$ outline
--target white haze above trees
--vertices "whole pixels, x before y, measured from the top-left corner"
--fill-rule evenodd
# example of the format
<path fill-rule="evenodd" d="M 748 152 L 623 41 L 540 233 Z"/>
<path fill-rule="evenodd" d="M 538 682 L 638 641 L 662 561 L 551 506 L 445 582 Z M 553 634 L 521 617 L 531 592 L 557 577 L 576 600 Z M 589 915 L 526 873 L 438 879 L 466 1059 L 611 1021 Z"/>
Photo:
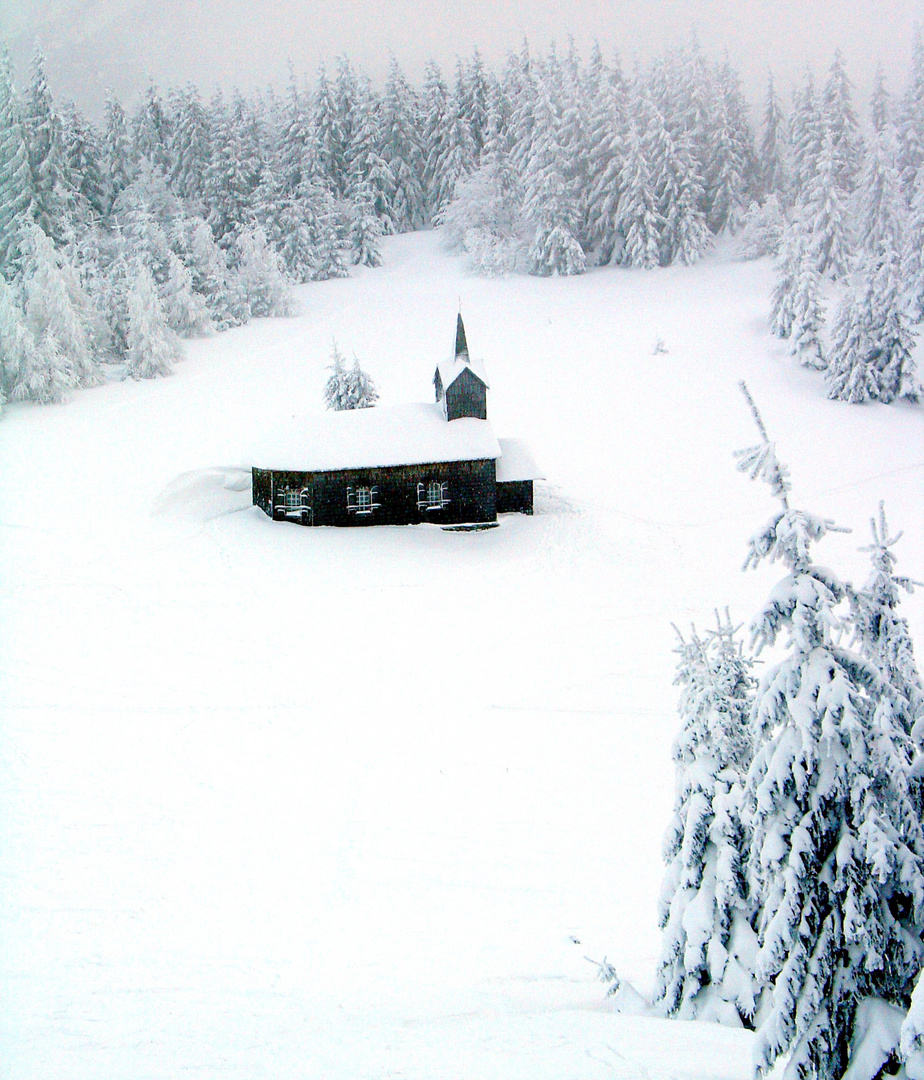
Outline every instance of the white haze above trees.
<path fill-rule="evenodd" d="M 200 0 L 193 5 L 160 0 L 14 0 L 0 9 L 0 36 L 8 36 L 19 68 L 25 70 L 36 36 L 49 48 L 49 63 L 62 98 L 75 96 L 82 109 L 100 114 L 107 86 L 115 89 L 123 101 L 137 101 L 151 72 L 161 85 L 182 86 L 193 80 L 210 95 L 216 85 L 236 85 L 246 92 L 284 83 L 289 65 L 312 74 L 324 59 L 346 53 L 380 84 L 385 80 L 391 51 L 416 83 L 430 58 L 447 69 L 478 46 L 492 68 L 502 66 L 506 53 L 527 38 L 539 53 L 573 35 L 585 54 L 599 40 L 608 56 L 615 50 L 644 63 L 687 39 L 693 26 L 703 47 L 713 56 L 732 46 L 750 98 L 758 98 L 770 67 L 784 87 L 795 83 L 807 65 L 825 64 L 835 43 L 843 47 L 858 86 L 866 96 L 876 58 L 893 72 L 906 66 L 909 40 L 921 8 L 912 0 L 890 0 L 889 6 L 834 0 L 809 5 L 792 0 L 743 5 L 732 0 L 626 0 L 618 5 L 579 1 L 555 7 L 541 0 L 524 0 L 514 5 L 485 0 L 435 2 L 422 7 L 401 0 L 377 7 L 374 20 L 360 0 L 345 0 L 334 7 L 315 6 L 307 19 L 304 5 L 292 0 L 270 0 L 257 6 L 241 0 Z"/>

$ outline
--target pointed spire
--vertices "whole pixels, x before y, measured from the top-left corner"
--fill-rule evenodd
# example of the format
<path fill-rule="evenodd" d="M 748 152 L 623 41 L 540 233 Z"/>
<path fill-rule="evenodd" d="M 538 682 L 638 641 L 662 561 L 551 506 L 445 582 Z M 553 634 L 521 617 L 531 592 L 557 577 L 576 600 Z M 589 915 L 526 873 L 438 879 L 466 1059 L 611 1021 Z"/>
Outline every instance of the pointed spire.
<path fill-rule="evenodd" d="M 462 357 L 467 363 L 469 358 L 468 349 L 464 326 L 462 319 L 461 312 L 457 316 L 457 321 L 455 347 L 455 357 Z"/>

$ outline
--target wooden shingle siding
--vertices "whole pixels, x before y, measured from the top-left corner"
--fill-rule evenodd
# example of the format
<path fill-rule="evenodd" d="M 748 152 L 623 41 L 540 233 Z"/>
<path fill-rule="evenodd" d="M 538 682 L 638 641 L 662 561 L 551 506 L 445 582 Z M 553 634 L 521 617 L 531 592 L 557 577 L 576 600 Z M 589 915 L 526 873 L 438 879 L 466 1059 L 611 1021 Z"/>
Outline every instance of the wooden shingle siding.
<path fill-rule="evenodd" d="M 487 418 L 486 407 L 486 388 L 484 383 L 467 368 L 452 383 L 445 391 L 447 419 L 450 421 L 465 417 L 471 417 L 483 420 Z"/>
<path fill-rule="evenodd" d="M 253 504 L 260 507 L 268 515 L 272 516 L 272 510 L 270 494 L 271 486 L 271 474 L 269 470 L 252 468 L 252 482 Z"/>
<path fill-rule="evenodd" d="M 494 459 L 420 465 L 357 469 L 310 473 L 253 469 L 253 502 L 271 516 L 301 520 L 306 524 L 347 527 L 384 524 L 403 525 L 427 521 L 444 525 L 496 521 L 496 476 Z M 432 482 L 446 485 L 447 504 L 436 510 L 420 506 L 419 484 L 426 486 Z M 311 512 L 287 515 L 276 510 L 284 501 L 279 494 L 287 490 L 303 493 Z M 374 489 L 373 508 L 367 514 L 356 510 L 356 494 L 360 488 Z M 350 509 L 350 491 L 355 509 Z"/>
<path fill-rule="evenodd" d="M 533 515 L 533 480 L 519 481 L 497 482 L 496 489 L 496 513 L 520 513 L 528 515 Z"/>

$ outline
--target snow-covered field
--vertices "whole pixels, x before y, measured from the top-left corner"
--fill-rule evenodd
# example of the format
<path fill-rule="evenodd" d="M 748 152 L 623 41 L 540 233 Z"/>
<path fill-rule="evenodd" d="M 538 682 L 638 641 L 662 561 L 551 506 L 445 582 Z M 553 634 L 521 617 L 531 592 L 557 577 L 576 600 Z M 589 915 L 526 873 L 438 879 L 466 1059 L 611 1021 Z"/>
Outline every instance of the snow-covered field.
<path fill-rule="evenodd" d="M 740 572 L 748 537 L 772 510 L 765 490 L 735 471 L 732 451 L 757 441 L 737 380 L 746 379 L 795 482 L 793 501 L 856 530 L 824 540 L 818 554 L 845 578 L 863 579 L 869 518 L 883 497 L 893 526 L 904 527 L 898 569 L 924 579 L 924 410 L 907 404 L 859 407 L 826 401 L 820 377 L 797 368 L 765 327 L 772 268 L 715 254 L 699 266 L 650 272 L 596 271 L 580 278 L 479 280 L 440 250 L 433 233 L 388 240 L 383 268 L 298 289 L 301 314 L 190 343 L 173 379 L 79 392 L 66 407 L 9 407 L 0 424 L 0 701 L 0 1077 L 21 1080 L 208 1078 L 402 1078 L 406 1080 L 586 1080 L 598 1077 L 739 1078 L 748 1076 L 748 1033 L 665 1021 L 615 1010 L 586 958 L 607 958 L 642 992 L 649 990 L 658 944 L 655 909 L 661 874 L 660 847 L 674 792 L 670 748 L 675 729 L 672 625 L 708 624 L 717 605 L 746 622 L 776 575 Z M 527 438 L 544 470 L 535 518 L 506 517 L 498 530 L 465 534 L 426 527 L 339 531 L 274 524 L 208 472 L 251 464 L 248 450 L 273 423 L 320 406 L 332 338 L 377 378 L 384 403 L 431 399 L 433 366 L 450 350 L 460 302 L 472 352 L 486 360 L 495 432 Z M 924 653 L 924 589 L 904 606 Z"/>

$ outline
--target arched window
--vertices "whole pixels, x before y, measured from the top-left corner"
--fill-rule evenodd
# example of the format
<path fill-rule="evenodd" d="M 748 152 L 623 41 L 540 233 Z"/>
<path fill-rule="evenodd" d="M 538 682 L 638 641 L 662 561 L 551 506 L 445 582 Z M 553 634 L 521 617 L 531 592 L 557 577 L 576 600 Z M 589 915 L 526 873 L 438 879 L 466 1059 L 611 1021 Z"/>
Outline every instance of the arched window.
<path fill-rule="evenodd" d="M 417 497 L 418 509 L 423 512 L 439 510 L 445 507 L 450 501 L 448 491 L 448 482 L 442 482 L 431 479 L 425 483 L 421 482 L 417 484 Z"/>
<path fill-rule="evenodd" d="M 377 499 L 378 490 L 376 487 L 362 486 L 355 487 L 349 486 L 347 490 L 347 509 L 349 513 L 354 513 L 358 515 L 368 515 L 381 506 Z"/>
<path fill-rule="evenodd" d="M 304 523 L 310 519 L 312 510 L 311 497 L 311 491 L 310 487 L 280 486 L 276 493 L 273 509 L 273 516 L 278 519 L 298 520 Z"/>

